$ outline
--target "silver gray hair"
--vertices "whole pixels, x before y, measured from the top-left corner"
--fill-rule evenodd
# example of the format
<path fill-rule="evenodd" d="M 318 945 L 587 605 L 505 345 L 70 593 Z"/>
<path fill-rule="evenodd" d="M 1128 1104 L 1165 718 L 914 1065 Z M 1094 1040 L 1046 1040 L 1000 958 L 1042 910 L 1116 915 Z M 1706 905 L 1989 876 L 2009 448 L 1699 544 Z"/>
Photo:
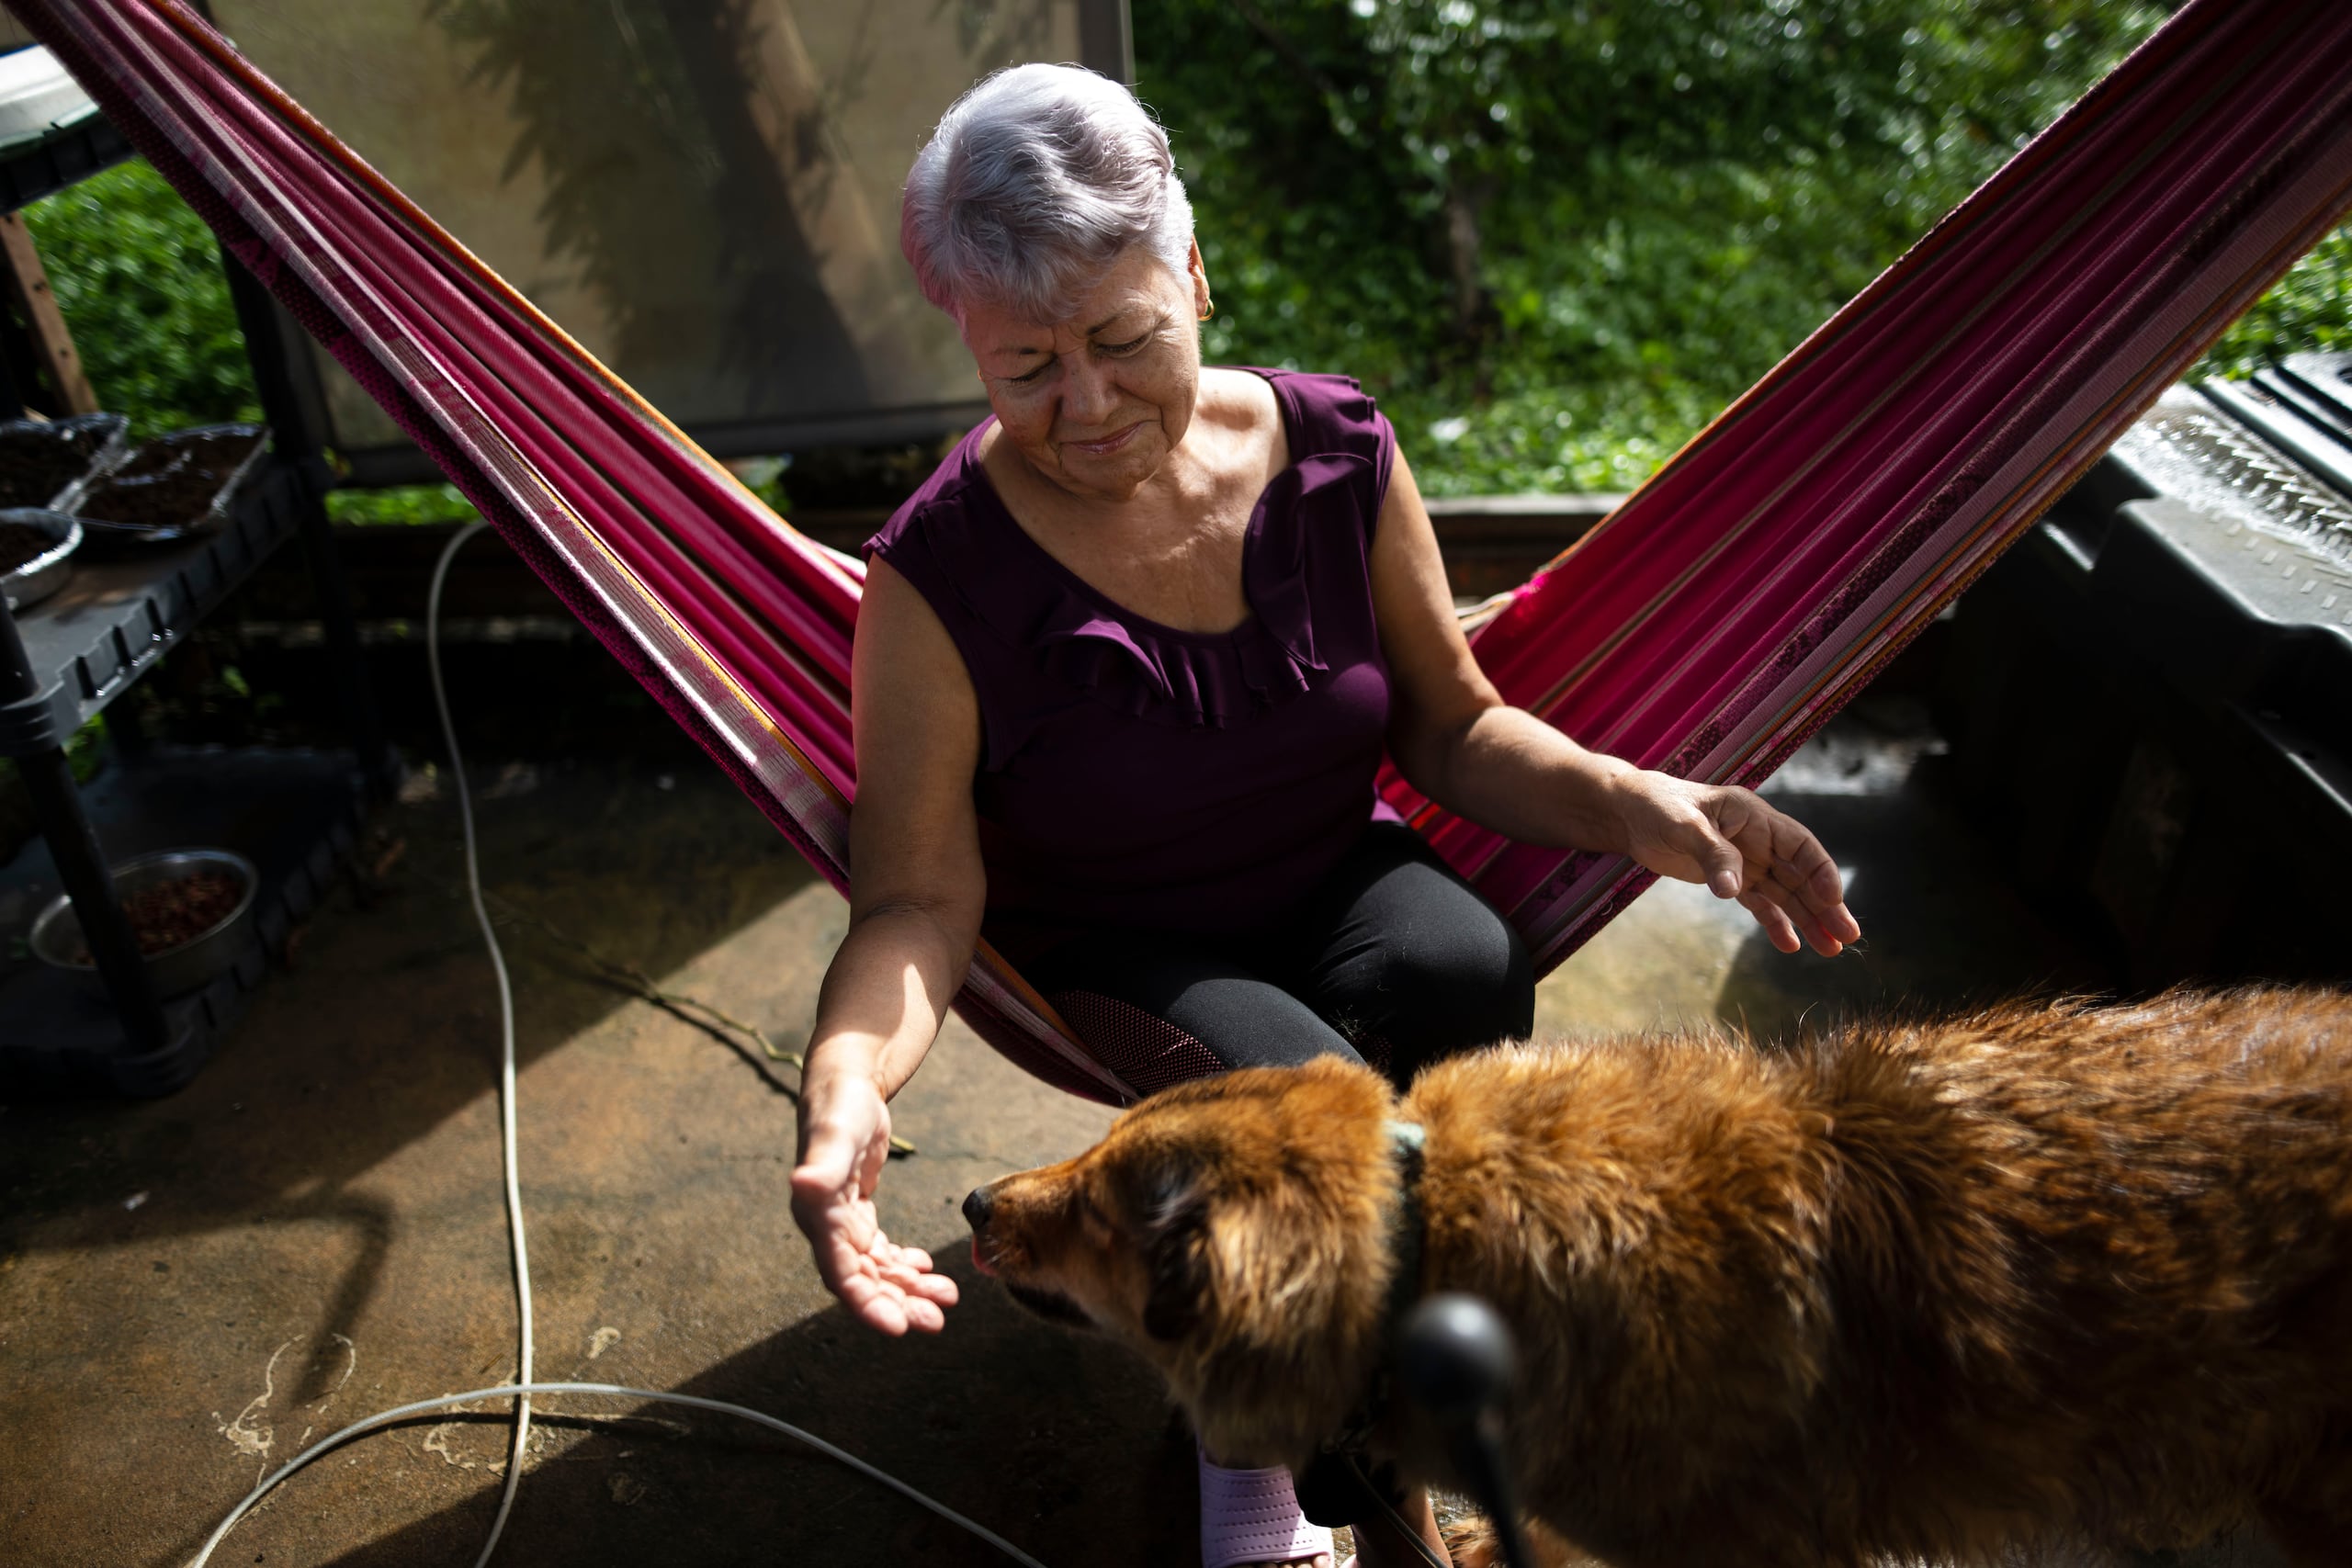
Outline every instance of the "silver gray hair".
<path fill-rule="evenodd" d="M 1032 321 L 1052 321 L 1129 246 L 1142 243 L 1180 278 L 1186 275 L 1193 232 L 1192 206 L 1175 172 L 1165 130 L 1125 85 L 1074 65 L 1024 64 L 998 71 L 967 91 L 947 110 L 910 169 L 901 209 L 901 246 L 928 300 L 962 323 L 967 304 L 982 302 L 1012 309 Z"/>

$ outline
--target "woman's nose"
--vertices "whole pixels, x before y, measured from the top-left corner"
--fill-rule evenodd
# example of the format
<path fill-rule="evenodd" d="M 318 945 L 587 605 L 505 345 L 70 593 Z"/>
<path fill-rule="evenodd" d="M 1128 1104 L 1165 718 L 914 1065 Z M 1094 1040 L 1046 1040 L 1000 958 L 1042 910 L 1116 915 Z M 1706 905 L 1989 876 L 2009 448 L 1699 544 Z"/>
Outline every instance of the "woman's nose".
<path fill-rule="evenodd" d="M 1076 424 L 1094 424 L 1108 417 L 1114 410 L 1117 399 L 1110 367 L 1099 364 L 1082 365 L 1069 373 L 1065 381 L 1062 400 L 1064 416 Z"/>

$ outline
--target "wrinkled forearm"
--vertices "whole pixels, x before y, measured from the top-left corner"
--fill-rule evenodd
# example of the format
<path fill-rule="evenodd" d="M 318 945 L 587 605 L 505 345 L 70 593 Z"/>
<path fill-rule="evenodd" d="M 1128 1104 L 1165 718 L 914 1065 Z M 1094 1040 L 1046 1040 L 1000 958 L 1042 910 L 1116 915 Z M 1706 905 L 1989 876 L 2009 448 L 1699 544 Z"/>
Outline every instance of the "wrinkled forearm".
<path fill-rule="evenodd" d="M 1620 853 L 1625 849 L 1625 786 L 1640 771 L 1619 759 L 1588 750 L 1521 709 L 1497 705 L 1449 731 L 1429 734 L 1397 751 L 1398 764 L 1418 789 L 1456 814 L 1523 843 Z"/>
<path fill-rule="evenodd" d="M 968 967 L 976 929 L 965 932 L 966 921 L 930 908 L 885 906 L 860 914 L 841 944 L 823 981 L 803 1078 L 804 1100 L 821 1101 L 830 1080 L 853 1073 L 873 1081 L 886 1099 L 896 1094 L 927 1055 Z"/>

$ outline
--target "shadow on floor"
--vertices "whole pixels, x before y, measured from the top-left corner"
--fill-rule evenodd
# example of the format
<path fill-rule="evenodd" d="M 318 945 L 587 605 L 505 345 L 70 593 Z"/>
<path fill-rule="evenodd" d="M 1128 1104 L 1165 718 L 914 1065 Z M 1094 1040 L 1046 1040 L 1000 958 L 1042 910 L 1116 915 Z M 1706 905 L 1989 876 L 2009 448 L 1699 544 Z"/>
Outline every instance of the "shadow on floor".
<path fill-rule="evenodd" d="M 967 1292 L 946 1336 L 888 1345 L 833 1310 L 801 1323 L 678 1385 L 679 1392 L 728 1400 L 799 1421 L 1056 1565 L 1101 1561 L 1164 1568 L 1195 1564 L 1192 1441 L 1145 1368 L 1112 1345 L 1035 1323 L 959 1262 L 947 1266 Z M 638 1562 L 727 1564 L 820 1563 L 845 1568 L 1005 1562 L 992 1548 L 828 1460 L 763 1430 L 697 1412 L 645 1406 L 646 1420 L 553 1429 L 537 1444 L 497 1561 L 515 1565 Z M 472 1496 L 331 1559 L 340 1568 L 392 1568 L 469 1560 L 489 1529 L 508 1428 L 504 1416 L 486 1414 L 444 1442 L 481 1477 Z M 237 1532 L 238 1562 L 321 1562 L 310 1520 L 364 1512 L 371 1461 L 291 1483 L 300 1498 Z"/>
<path fill-rule="evenodd" d="M 1746 938 L 1724 976 L 1714 1003 L 1717 1016 L 1761 1040 L 1781 1039 L 1842 1016 L 1878 1012 L 1950 1012 L 2023 996 L 2111 991 L 2117 972 L 2080 938 L 2027 905 L 1986 870 L 1987 857 L 1974 832 L 1949 809 L 1946 783 L 1930 756 L 1888 795 L 1770 790 L 1772 802 L 1815 829 L 1849 874 L 1850 903 L 1866 928 L 1860 949 L 1829 960 L 1811 953 L 1781 955 L 1758 935 Z"/>
<path fill-rule="evenodd" d="M 333 946 L 300 941 L 294 969 L 261 993 L 255 1015 L 194 1085 L 166 1100 L 141 1105 L 105 1100 L 9 1104 L 0 1151 L 0 1256 L 74 1242 L 76 1217 L 114 1208 L 143 1190 L 141 1226 L 149 1235 L 259 1223 L 328 1223 L 380 1239 L 382 1208 L 346 1192 L 350 1181 L 480 1099 L 497 1048 L 496 991 L 464 897 L 454 808 L 426 774 L 409 803 L 379 818 L 380 852 L 401 851 L 386 884 L 364 908 L 352 908 L 349 887 L 322 919 L 343 926 Z M 487 886 L 506 906 L 534 913 L 654 976 L 669 974 L 817 883 L 810 870 L 720 778 L 647 770 L 566 772 L 513 763 L 475 780 Z M 509 965 L 531 1001 L 516 1010 L 518 1065 L 527 1066 L 628 1003 L 625 992 L 592 980 L 590 964 L 526 924 L 504 931 Z M 341 1327 L 365 1298 L 379 1247 L 371 1243 L 325 1324 Z M 796 1075 L 737 1051 L 746 1069 L 783 1093 Z M 692 865 L 690 886 L 665 889 L 671 870 Z M 762 1018 L 786 1037 L 807 1020 Z M 288 1032 L 301 1043 L 282 1051 L 256 1043 Z"/>

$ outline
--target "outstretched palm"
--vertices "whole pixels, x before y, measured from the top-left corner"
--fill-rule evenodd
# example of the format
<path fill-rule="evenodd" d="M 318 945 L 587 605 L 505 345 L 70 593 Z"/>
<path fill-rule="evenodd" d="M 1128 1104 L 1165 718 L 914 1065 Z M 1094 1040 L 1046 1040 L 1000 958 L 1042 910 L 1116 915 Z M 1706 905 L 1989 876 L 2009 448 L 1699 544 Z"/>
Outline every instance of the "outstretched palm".
<path fill-rule="evenodd" d="M 809 1105 L 810 1122 L 800 1164 L 791 1175 L 792 1203 L 796 1221 L 809 1238 L 823 1281 L 863 1322 L 894 1337 L 912 1330 L 935 1333 L 944 1326 L 944 1309 L 956 1303 L 959 1293 L 954 1280 L 935 1272 L 928 1252 L 891 1242 L 881 1227 L 873 1197 L 888 1154 L 889 1119 L 887 1105 L 870 1080 L 854 1077 L 830 1085 L 822 1103 Z"/>

